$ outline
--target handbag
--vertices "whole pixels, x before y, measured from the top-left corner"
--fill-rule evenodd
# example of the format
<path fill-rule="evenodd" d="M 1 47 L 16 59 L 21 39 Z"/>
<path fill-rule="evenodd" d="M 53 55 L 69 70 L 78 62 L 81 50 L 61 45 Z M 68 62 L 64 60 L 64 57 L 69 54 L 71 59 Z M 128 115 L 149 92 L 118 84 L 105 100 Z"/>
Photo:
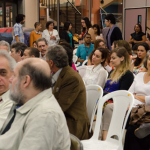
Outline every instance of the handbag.
<path fill-rule="evenodd" d="M 150 123 L 150 105 L 141 104 L 139 105 L 136 106 L 138 107 L 132 108 L 130 117 L 130 121 L 129 124 L 132 125 L 136 125 L 134 124 L 140 125 L 144 123 Z"/>

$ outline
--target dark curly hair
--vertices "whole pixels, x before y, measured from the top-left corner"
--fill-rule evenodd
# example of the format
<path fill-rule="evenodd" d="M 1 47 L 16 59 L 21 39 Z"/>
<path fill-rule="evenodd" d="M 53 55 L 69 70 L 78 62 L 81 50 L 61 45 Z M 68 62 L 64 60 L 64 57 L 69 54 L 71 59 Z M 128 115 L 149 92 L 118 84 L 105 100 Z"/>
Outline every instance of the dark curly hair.
<path fill-rule="evenodd" d="M 110 19 L 111 23 L 112 24 L 116 24 L 116 20 L 113 14 L 109 14 L 105 16 L 105 19 L 109 21 Z"/>
<path fill-rule="evenodd" d="M 97 28 L 97 35 L 100 35 L 100 28 L 98 24 L 94 24 L 93 27 L 94 30 L 94 27 Z"/>
<path fill-rule="evenodd" d="M 49 25 L 53 23 L 54 26 L 54 22 L 52 21 L 48 21 L 46 24 L 46 28 L 49 29 Z"/>
<path fill-rule="evenodd" d="M 23 18 L 26 16 L 23 14 L 18 14 L 16 17 L 16 23 L 21 23 L 19 22 L 23 21 Z"/>

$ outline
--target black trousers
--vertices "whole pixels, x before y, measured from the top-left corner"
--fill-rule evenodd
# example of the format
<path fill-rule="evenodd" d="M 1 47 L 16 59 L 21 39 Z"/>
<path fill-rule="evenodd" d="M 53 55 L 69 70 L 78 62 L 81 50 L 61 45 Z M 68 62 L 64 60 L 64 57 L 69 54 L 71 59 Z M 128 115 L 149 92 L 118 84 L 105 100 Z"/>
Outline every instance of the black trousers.
<path fill-rule="evenodd" d="M 150 148 L 150 135 L 149 135 L 146 137 L 142 139 L 137 138 L 134 133 L 135 129 L 136 129 L 140 126 L 138 125 L 132 125 L 132 126 L 130 125 L 127 130 L 125 140 L 124 150 L 149 150 Z"/>

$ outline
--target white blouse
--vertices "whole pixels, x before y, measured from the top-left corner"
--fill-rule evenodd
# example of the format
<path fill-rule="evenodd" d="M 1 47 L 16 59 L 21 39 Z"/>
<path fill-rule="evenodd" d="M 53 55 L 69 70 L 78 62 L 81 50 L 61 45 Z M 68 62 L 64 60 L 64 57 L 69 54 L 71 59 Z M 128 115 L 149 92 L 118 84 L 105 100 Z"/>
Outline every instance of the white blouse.
<path fill-rule="evenodd" d="M 53 29 L 54 30 L 49 32 L 47 29 L 45 29 L 42 34 L 42 37 L 46 39 L 48 43 L 48 46 L 52 46 L 58 44 L 58 43 L 60 39 L 59 35 L 57 30 Z M 50 40 L 51 35 L 52 36 L 55 36 L 56 38 L 56 40 Z"/>
<path fill-rule="evenodd" d="M 132 93 L 136 93 L 136 95 L 141 95 L 145 96 L 145 103 L 146 105 L 150 105 L 150 80 L 149 82 L 145 84 L 144 81 L 144 76 L 145 72 L 140 72 L 142 73 L 139 73 L 135 76 L 134 81 L 129 89 L 130 92 Z M 135 100 L 134 104 L 133 108 L 134 107 L 138 104 L 145 104 L 140 101 L 136 99 Z"/>
<path fill-rule="evenodd" d="M 105 84 L 105 83 L 107 79 L 108 74 L 106 70 L 105 70 L 101 64 L 99 65 L 98 66 L 94 68 L 94 65 L 88 66 L 87 65 L 85 76 L 84 74 L 83 80 L 86 86 L 87 85 L 93 84 L 100 85 L 103 89 Z"/>

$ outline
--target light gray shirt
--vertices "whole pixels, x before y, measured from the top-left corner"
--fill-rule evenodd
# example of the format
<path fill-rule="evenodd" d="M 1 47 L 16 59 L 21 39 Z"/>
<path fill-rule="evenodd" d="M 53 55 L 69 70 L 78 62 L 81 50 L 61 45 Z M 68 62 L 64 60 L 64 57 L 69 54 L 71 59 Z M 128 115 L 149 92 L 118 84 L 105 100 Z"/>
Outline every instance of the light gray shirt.
<path fill-rule="evenodd" d="M 5 134 L 0 136 L 0 150 L 70 150 L 70 136 L 67 125 L 65 117 L 58 103 L 52 93 L 52 89 L 47 89 L 39 94 L 28 101 L 23 105 L 16 110 L 16 115 L 11 127 Z"/>

